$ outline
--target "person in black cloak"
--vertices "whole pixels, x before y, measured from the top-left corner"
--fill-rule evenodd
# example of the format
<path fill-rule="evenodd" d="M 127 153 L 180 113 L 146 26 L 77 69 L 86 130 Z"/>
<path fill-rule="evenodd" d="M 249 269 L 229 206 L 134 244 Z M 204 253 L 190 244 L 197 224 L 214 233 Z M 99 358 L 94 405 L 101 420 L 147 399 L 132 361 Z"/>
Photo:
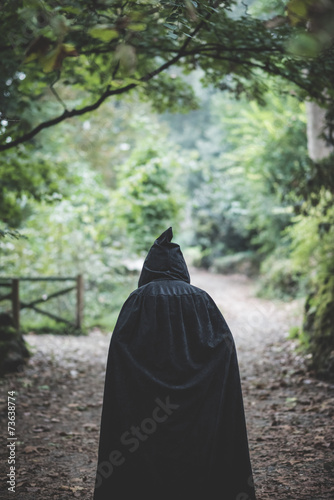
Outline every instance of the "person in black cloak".
<path fill-rule="evenodd" d="M 190 284 L 189 273 L 179 245 L 171 242 L 173 235 L 171 226 L 154 243 L 145 260 L 136 290 L 132 292 L 122 307 L 111 339 L 107 361 L 95 487 L 93 500 L 130 500 L 134 498 L 149 500 L 171 499 L 178 500 L 255 500 L 237 356 L 234 341 L 226 321 L 211 297 L 204 291 Z"/>

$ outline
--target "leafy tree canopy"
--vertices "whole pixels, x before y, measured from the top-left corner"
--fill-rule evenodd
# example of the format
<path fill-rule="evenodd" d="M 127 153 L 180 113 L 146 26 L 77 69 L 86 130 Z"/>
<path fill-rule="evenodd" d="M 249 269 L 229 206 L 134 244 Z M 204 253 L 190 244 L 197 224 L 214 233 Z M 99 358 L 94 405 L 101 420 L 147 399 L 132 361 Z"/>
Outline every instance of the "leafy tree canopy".
<path fill-rule="evenodd" d="M 157 1 L 73 0 L 7 0 L 2 4 L 0 40 L 1 64 L 1 150 L 10 149 L 16 145 L 33 139 L 42 130 L 73 116 L 79 116 L 98 108 L 110 96 L 118 97 L 135 89 L 143 98 L 151 100 L 159 111 L 167 108 L 176 110 L 193 108 L 197 103 L 192 89 L 183 76 L 184 71 L 189 72 L 197 68 L 204 70 L 204 83 L 233 92 L 237 96 L 244 95 L 261 99 L 266 89 L 266 74 L 278 75 L 294 83 L 301 98 L 311 97 L 329 107 L 334 95 L 332 84 L 334 73 L 332 26 L 334 10 L 330 2 L 309 0 L 271 1 L 266 18 L 263 13 L 263 2 L 253 2 L 250 9 L 242 2 L 231 0 L 220 1 L 214 0 L 199 2 L 192 0 Z"/>

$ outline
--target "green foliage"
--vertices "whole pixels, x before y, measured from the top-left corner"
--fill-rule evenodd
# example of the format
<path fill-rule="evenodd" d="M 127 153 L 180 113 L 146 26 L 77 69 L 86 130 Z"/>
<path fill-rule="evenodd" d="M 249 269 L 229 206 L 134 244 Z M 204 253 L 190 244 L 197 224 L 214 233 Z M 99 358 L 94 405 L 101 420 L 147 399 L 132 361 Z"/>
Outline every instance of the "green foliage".
<path fill-rule="evenodd" d="M 155 78 L 149 81 L 145 86 L 141 86 L 138 93 L 142 100 L 152 102 L 153 108 L 159 113 L 163 113 L 167 109 L 171 112 L 187 112 L 198 107 L 198 103 L 192 87 L 181 77 L 176 75 L 173 73 L 162 73 Z"/>
<path fill-rule="evenodd" d="M 319 202 L 314 205 L 313 196 L 309 202 L 306 201 L 303 207 L 305 213 L 296 217 L 292 226 L 286 230 L 287 235 L 291 238 L 291 244 L 292 250 L 291 257 L 295 268 L 301 272 L 311 273 L 314 278 L 322 280 L 324 276 L 326 277 L 334 274 L 334 261 L 333 257 L 334 241 L 334 220 L 333 193 L 323 188 L 318 194 Z"/>
<path fill-rule="evenodd" d="M 18 276 L 74 276 L 79 273 L 84 274 L 85 286 L 85 328 L 98 325 L 106 329 L 112 329 L 122 304 L 132 290 L 137 286 L 138 270 L 131 267 L 131 261 L 137 259 L 136 250 L 147 250 L 156 236 L 169 225 L 177 225 L 182 189 L 173 190 L 173 183 L 180 172 L 182 160 L 165 141 L 166 130 L 154 118 L 148 105 L 140 104 L 137 99 L 132 98 L 116 105 L 109 102 L 87 121 L 76 123 L 63 123 L 52 135 L 48 130 L 41 133 L 41 151 L 34 153 L 31 158 L 41 155 L 57 165 L 66 165 L 65 177 L 59 177 L 58 186 L 60 192 L 51 197 L 45 193 L 39 198 L 31 196 L 25 200 L 25 210 L 21 221 L 20 232 L 26 238 L 15 241 L 11 238 L 2 238 L 0 245 L 0 274 Z M 73 285 L 73 282 L 59 283 L 21 282 L 21 298 L 23 302 L 49 295 L 61 289 Z M 37 331 L 70 332 L 69 326 L 56 323 L 27 309 L 21 312 L 23 328 Z M 42 303 L 41 308 L 73 322 L 75 310 L 75 291 Z M 16 203 L 21 203 L 21 193 L 16 193 Z M 132 237 L 138 241 L 138 246 L 132 245 Z M 127 214 L 120 220 L 121 211 Z M 117 182 L 123 185 L 119 190 Z M 150 132 L 153 124 L 155 132 Z"/>
<path fill-rule="evenodd" d="M 115 213 L 111 205 L 110 192 L 104 188 L 97 176 L 92 175 L 89 171 L 84 172 L 81 164 L 82 182 L 68 199 L 64 199 L 52 206 L 45 203 L 31 203 L 31 215 L 26 220 L 23 229 L 26 239 L 1 241 L 1 266 L 2 274 L 17 276 L 75 276 L 80 273 L 84 275 L 85 283 L 85 327 L 100 323 L 98 319 L 118 309 L 134 286 L 134 279 L 127 270 L 125 260 L 130 250 L 125 246 L 123 234 L 114 227 Z M 20 293 L 22 302 L 29 302 L 33 298 L 47 296 L 62 288 L 73 286 L 73 281 L 62 285 L 51 283 L 36 283 L 22 282 Z M 53 312 L 69 321 L 74 321 L 75 307 L 75 291 L 42 304 L 42 309 Z M 49 326 L 49 320 L 41 322 L 39 316 L 25 308 L 22 312 L 22 322 L 25 328 L 39 328 Z"/>
<path fill-rule="evenodd" d="M 325 377 L 334 378 L 334 359 L 333 355 L 334 335 L 333 323 L 334 299 L 334 209 L 333 199 L 334 192 L 332 184 L 328 183 L 327 187 L 322 186 L 324 178 L 320 175 L 325 165 L 329 166 L 334 158 L 330 157 L 325 160 L 314 165 L 313 177 L 317 180 L 303 204 L 301 214 L 294 219 L 294 224 L 286 230 L 287 235 L 291 241 L 291 261 L 294 269 L 302 275 L 308 277 L 309 291 L 305 306 L 305 312 L 302 336 L 307 338 L 309 352 L 312 354 L 312 365 L 317 373 Z M 333 174 L 329 172 L 325 178 L 329 178 Z M 301 189 L 305 192 L 305 186 Z"/>
<path fill-rule="evenodd" d="M 240 252 L 255 252 L 256 259 L 252 258 L 252 265 L 259 264 L 282 244 L 282 231 L 290 224 L 295 213 L 299 213 L 301 202 L 300 193 L 295 194 L 311 171 L 310 162 L 307 155 L 305 112 L 304 107 L 298 100 L 287 94 L 279 95 L 272 82 L 275 91 L 266 95 L 267 104 L 263 107 L 255 102 L 241 101 L 237 103 L 223 96 L 215 95 L 210 99 L 208 106 L 212 108 L 211 121 L 205 119 L 205 129 L 210 133 L 198 140 L 198 148 L 204 159 L 193 168 L 189 189 L 195 192 L 192 208 L 195 233 L 194 244 L 201 246 L 203 254 L 201 265 L 209 268 L 217 258 Z M 291 293 L 296 289 L 293 285 Z"/>
<path fill-rule="evenodd" d="M 66 185 L 70 180 L 75 181 L 74 176 L 69 173 L 65 163 L 60 161 L 54 157 L 50 157 L 50 152 L 45 150 L 42 145 L 39 151 L 36 151 L 33 157 L 31 148 L 22 146 L 19 151 L 10 151 L 0 156 L 0 205 L 1 221 L 14 228 L 19 226 L 23 219 L 29 212 L 29 201 L 34 200 L 38 201 L 47 200 L 51 203 L 59 197 L 59 191 L 66 195 Z"/>
<path fill-rule="evenodd" d="M 317 373 L 325 378 L 334 379 L 334 349 L 333 351 L 334 339 L 333 325 L 334 317 L 334 280 L 333 276 L 323 277 L 322 281 L 317 287 L 315 291 L 308 296 L 305 307 L 304 326 L 303 326 L 308 343 L 308 349 L 312 356 L 311 366 L 315 369 Z"/>
<path fill-rule="evenodd" d="M 200 165 L 201 175 L 198 179 L 192 203 L 192 210 L 194 221 L 194 243 L 202 248 L 202 255 L 201 266 L 210 267 L 215 259 L 223 255 L 246 251 L 250 248 L 251 235 L 248 229 L 248 225 L 250 221 L 250 213 L 247 207 L 248 192 L 242 176 L 243 172 L 240 168 L 214 167 L 207 173 Z"/>
<path fill-rule="evenodd" d="M 4 230 L 0 230 L 0 238 L 3 238 L 8 237 L 17 239 L 23 236 L 19 234 L 19 232 L 15 230 L 5 229 Z"/>
<path fill-rule="evenodd" d="M 295 205 L 299 202 L 294 198 L 294 192 L 310 170 L 307 149 L 305 105 L 288 93 L 279 93 L 279 81 L 267 82 L 268 89 L 270 84 L 271 90 L 265 97 L 265 107 L 253 101 L 249 103 L 242 101 L 236 109 L 231 100 L 226 103 L 219 97 L 214 109 L 221 113 L 222 126 L 228 131 L 228 140 L 231 151 L 224 157 L 238 164 L 242 165 L 246 172 L 254 179 L 255 183 L 261 181 L 266 193 L 276 195 L 285 206 Z"/>
<path fill-rule="evenodd" d="M 283 300 L 289 300 L 293 297 L 300 296 L 305 296 L 307 281 L 307 276 L 303 275 L 295 269 L 289 255 L 289 247 L 285 248 L 285 253 L 281 245 L 265 259 L 261 266 L 261 277 L 257 288 L 257 292 L 259 296 L 267 298 L 277 298 Z"/>
<path fill-rule="evenodd" d="M 310 351 L 310 347 L 309 336 L 298 326 L 294 326 L 290 328 L 289 333 L 289 338 L 293 340 L 296 340 L 297 342 L 296 350 L 300 352 L 305 355 L 305 352 Z"/>
<path fill-rule="evenodd" d="M 167 149 L 168 145 L 151 141 L 133 151 L 127 163 L 122 165 L 119 175 L 119 188 L 116 206 L 117 213 L 125 227 L 129 238 L 137 252 L 147 251 L 156 237 L 169 226 L 177 226 L 179 219 L 178 214 L 182 200 L 176 201 L 181 194 L 180 190 L 172 191 L 175 184 L 176 171 L 180 168 L 180 163 L 175 154 Z"/>

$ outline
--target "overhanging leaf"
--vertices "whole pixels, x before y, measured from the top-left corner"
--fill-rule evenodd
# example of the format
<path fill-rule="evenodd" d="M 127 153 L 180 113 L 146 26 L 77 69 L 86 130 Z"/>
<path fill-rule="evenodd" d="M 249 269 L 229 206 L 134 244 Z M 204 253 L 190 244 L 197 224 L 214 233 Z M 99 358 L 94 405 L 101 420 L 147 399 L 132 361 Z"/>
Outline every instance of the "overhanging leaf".
<path fill-rule="evenodd" d="M 146 24 L 144 23 L 130 23 L 128 27 L 130 30 L 135 31 L 144 31 L 146 28 Z"/>
<path fill-rule="evenodd" d="M 45 56 L 39 59 L 42 65 L 43 71 L 46 73 L 61 69 L 63 61 L 66 57 L 73 57 L 79 55 L 75 47 L 71 44 L 61 44 L 63 43 L 57 45 L 54 49 L 45 55 Z"/>
<path fill-rule="evenodd" d="M 99 25 L 89 30 L 89 35 L 100 40 L 104 42 L 108 42 L 119 37 L 119 33 L 116 29 L 111 27 L 108 25 Z"/>
<path fill-rule="evenodd" d="M 290 22 L 293 26 L 306 22 L 308 18 L 310 6 L 314 3 L 314 0 L 289 0 L 286 8 L 288 17 Z"/>

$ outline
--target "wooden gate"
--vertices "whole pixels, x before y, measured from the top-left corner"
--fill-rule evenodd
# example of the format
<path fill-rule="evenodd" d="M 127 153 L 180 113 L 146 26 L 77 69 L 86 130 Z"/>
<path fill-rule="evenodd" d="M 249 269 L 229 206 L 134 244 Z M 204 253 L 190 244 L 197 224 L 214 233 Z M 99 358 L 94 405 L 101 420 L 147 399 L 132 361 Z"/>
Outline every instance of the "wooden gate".
<path fill-rule="evenodd" d="M 20 309 L 29 308 L 40 314 L 45 315 L 58 322 L 62 322 L 79 329 L 82 327 L 84 307 L 84 283 L 82 274 L 75 277 L 21 277 L 17 278 L 7 277 L 0 277 L 0 287 L 10 288 L 9 293 L 0 296 L 0 300 L 10 300 L 12 305 L 12 312 L 15 328 L 19 331 L 20 325 Z M 20 299 L 20 281 L 57 281 L 61 282 L 68 281 L 74 281 L 74 285 L 48 295 L 44 295 L 40 298 L 38 298 L 29 302 L 22 302 Z M 37 306 L 51 299 L 73 291 L 76 290 L 76 298 L 75 319 L 73 322 L 54 314 L 46 311 Z"/>

